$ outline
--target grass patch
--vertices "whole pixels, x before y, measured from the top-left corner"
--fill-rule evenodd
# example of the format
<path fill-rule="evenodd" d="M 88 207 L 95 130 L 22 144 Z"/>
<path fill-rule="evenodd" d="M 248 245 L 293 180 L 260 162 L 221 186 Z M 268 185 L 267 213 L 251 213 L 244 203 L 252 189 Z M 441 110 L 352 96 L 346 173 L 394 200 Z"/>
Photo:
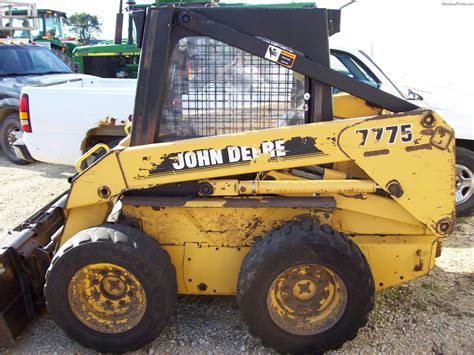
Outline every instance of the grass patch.
<path fill-rule="evenodd" d="M 421 286 L 422 289 L 431 291 L 435 289 L 435 286 L 431 283 L 422 283 Z"/>
<path fill-rule="evenodd" d="M 414 305 L 415 305 L 416 308 L 422 311 L 426 311 L 428 310 L 428 306 L 425 302 L 421 301 L 416 301 Z"/>

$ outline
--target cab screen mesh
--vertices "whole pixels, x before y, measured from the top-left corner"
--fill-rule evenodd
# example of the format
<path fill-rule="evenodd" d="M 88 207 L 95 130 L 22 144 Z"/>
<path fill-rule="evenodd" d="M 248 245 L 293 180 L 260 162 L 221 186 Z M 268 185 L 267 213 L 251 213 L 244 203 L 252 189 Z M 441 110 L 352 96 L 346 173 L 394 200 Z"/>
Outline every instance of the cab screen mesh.
<path fill-rule="evenodd" d="M 218 41 L 205 37 L 188 37 L 180 40 L 173 50 L 167 82 L 168 90 L 164 106 L 164 115 L 159 135 L 183 138 L 187 137 L 208 136 L 300 124 L 304 122 L 305 105 L 304 100 L 304 76 L 291 70 Z"/>

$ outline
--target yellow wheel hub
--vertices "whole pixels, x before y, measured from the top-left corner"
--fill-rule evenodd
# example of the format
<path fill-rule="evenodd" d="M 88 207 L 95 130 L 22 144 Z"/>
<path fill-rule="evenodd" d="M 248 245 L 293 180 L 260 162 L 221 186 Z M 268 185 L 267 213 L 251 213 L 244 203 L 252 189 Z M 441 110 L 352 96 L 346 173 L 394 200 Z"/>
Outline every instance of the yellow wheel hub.
<path fill-rule="evenodd" d="M 318 264 L 304 264 L 289 268 L 283 272 L 274 280 L 267 293 L 267 306 L 271 317 L 275 324 L 287 332 L 298 335 L 312 335 L 324 332 L 336 324 L 344 313 L 347 303 L 347 290 L 341 278 L 331 270 Z"/>
<path fill-rule="evenodd" d="M 292 289 L 292 293 L 294 297 L 302 301 L 305 301 L 310 299 L 315 296 L 316 290 L 316 283 L 311 280 L 307 279 L 302 279 L 304 280 L 297 281 L 294 285 Z"/>
<path fill-rule="evenodd" d="M 104 333 L 120 333 L 128 331 L 137 325 L 144 316 L 146 308 L 146 296 L 143 287 L 134 275 L 125 269 L 117 265 L 103 263 L 105 264 L 92 264 L 84 267 L 76 272 L 69 282 L 68 291 L 68 300 L 72 311 L 77 318 L 88 327 L 96 331 Z"/>

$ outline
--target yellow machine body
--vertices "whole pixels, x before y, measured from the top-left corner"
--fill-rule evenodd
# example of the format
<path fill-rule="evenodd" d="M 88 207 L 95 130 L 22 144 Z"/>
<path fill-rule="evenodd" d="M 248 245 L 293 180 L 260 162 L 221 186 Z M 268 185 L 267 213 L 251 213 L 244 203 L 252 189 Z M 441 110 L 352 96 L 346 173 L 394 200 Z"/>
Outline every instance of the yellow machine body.
<path fill-rule="evenodd" d="M 290 221 L 309 219 L 320 224 L 328 224 L 352 238 L 364 253 L 370 265 L 377 289 L 382 289 L 427 274 L 434 266 L 434 261 L 441 248 L 441 239 L 452 231 L 454 212 L 454 132 L 440 117 L 431 111 L 419 110 L 404 114 L 339 119 L 327 122 L 132 147 L 128 147 L 128 138 L 99 161 L 84 171 L 73 181 L 66 208 L 67 221 L 59 244 L 64 243 L 81 230 L 105 222 L 120 200 L 122 214 L 159 242 L 169 254 L 177 274 L 178 293 L 230 295 L 235 293 L 241 262 L 255 241 L 264 237 L 267 232 Z M 178 184 L 195 179 L 210 186 L 205 196 L 187 199 L 169 198 L 158 202 L 152 197 L 133 197 L 133 191 L 167 184 Z M 375 111 L 364 102 L 344 94 L 342 100 L 335 99 L 335 112 L 360 115 Z M 322 181 L 310 179 L 293 174 L 291 169 L 332 163 L 332 169 L 325 170 Z M 206 149 L 215 165 L 185 167 L 186 155 L 198 154 Z M 286 155 L 287 148 L 295 139 L 301 144 L 309 146 L 311 152 L 293 156 Z M 221 163 L 217 152 L 236 150 L 244 161 Z M 256 180 L 242 181 L 229 177 L 258 172 Z M 173 171 L 159 170 L 166 164 L 173 164 Z M 398 127 L 396 134 L 392 136 L 393 127 Z"/>

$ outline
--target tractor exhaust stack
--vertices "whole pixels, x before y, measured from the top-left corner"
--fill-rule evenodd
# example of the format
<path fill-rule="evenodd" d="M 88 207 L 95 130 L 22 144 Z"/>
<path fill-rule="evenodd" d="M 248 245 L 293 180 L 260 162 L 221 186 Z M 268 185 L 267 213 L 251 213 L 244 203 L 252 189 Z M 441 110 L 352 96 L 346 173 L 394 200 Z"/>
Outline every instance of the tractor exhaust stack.
<path fill-rule="evenodd" d="M 116 15 L 116 21 L 115 34 L 114 43 L 117 44 L 121 44 L 122 42 L 123 21 L 123 15 L 122 4 L 123 4 L 122 0 L 120 0 L 119 11 Z"/>

